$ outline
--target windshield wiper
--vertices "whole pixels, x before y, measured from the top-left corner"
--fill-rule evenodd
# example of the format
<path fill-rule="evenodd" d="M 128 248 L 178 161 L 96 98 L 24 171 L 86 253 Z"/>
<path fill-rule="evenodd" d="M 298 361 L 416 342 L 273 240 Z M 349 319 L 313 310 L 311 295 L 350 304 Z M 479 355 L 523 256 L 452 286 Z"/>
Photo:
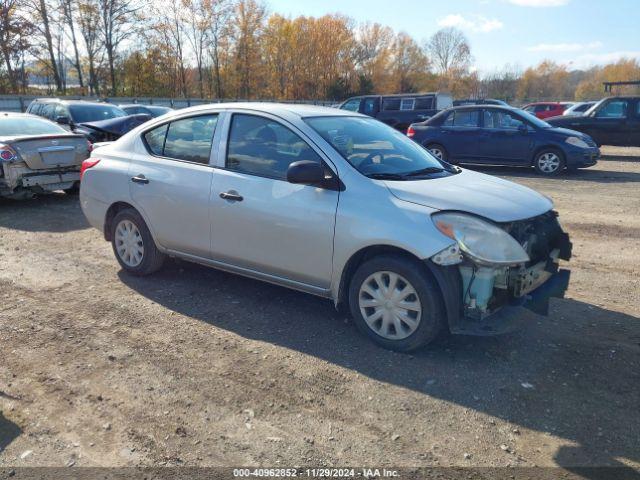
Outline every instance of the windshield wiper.
<path fill-rule="evenodd" d="M 410 177 L 417 176 L 434 173 L 440 173 L 444 171 L 445 171 L 445 169 L 440 167 L 428 167 L 422 169 L 410 172 L 409 172 L 403 175 L 406 177 Z"/>
<path fill-rule="evenodd" d="M 406 179 L 406 176 L 402 174 L 392 173 L 373 173 L 369 174 L 366 174 L 367 177 L 372 179 L 387 180 L 402 180 Z"/>

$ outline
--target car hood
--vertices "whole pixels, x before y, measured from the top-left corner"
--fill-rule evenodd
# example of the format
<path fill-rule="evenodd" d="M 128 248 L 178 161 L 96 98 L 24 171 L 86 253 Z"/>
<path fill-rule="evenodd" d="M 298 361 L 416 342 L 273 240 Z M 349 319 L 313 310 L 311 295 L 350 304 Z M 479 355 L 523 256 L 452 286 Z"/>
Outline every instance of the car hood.
<path fill-rule="evenodd" d="M 441 210 L 453 210 L 466 212 L 478 215 L 497 222 L 510 222 L 534 217 L 549 211 L 553 206 L 552 200 L 524 186 L 492 176 L 468 170 L 462 169 L 461 173 L 450 176 L 425 180 L 395 181 L 384 181 L 391 193 L 401 200 Z"/>
<path fill-rule="evenodd" d="M 546 119 L 545 121 L 554 127 L 570 127 L 574 125 L 578 126 L 589 122 L 589 117 L 579 116 L 566 116 L 557 116 L 550 118 Z"/>
<path fill-rule="evenodd" d="M 78 125 L 82 127 L 88 127 L 92 129 L 108 133 L 109 134 L 117 136 L 121 136 L 152 118 L 149 114 L 135 114 L 123 117 L 118 117 L 110 119 L 91 122 L 83 122 Z"/>

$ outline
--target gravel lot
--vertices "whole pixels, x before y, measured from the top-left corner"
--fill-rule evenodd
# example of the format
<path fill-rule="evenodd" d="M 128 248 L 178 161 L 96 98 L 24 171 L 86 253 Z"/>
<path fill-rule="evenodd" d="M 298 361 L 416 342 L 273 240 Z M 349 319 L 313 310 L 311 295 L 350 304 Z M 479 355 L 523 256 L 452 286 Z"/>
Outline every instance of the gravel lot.
<path fill-rule="evenodd" d="M 483 170 L 528 185 L 552 197 L 574 242 L 573 276 L 567 299 L 553 301 L 550 318 L 531 316 L 528 329 L 496 338 L 450 337 L 410 356 L 381 350 L 359 335 L 351 321 L 334 311 L 329 301 L 183 262 L 172 261 L 156 276 L 140 279 L 121 273 L 109 245 L 83 219 L 76 196 L 54 195 L 26 202 L 0 201 L 0 466 L 113 466 L 117 465 L 262 466 L 374 466 L 640 465 L 640 149 L 610 149 L 595 168 L 554 179 L 540 179 L 527 170 L 496 168 Z"/>

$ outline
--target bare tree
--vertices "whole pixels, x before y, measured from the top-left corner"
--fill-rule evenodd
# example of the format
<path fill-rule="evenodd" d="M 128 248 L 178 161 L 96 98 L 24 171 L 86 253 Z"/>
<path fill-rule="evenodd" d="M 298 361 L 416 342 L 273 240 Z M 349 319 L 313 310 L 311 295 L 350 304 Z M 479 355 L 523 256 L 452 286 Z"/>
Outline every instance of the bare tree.
<path fill-rule="evenodd" d="M 100 89 L 97 72 L 98 66 L 101 62 L 100 54 L 103 45 L 100 27 L 100 7 L 97 0 L 80 0 L 78 4 L 78 23 L 81 35 L 84 42 L 84 46 L 87 56 L 89 78 L 88 82 L 90 94 L 100 95 Z"/>
<path fill-rule="evenodd" d="M 98 0 L 98 4 L 100 15 L 100 29 L 108 63 L 111 87 L 111 95 L 115 96 L 117 92 L 116 57 L 121 43 L 137 31 L 133 26 L 139 8 L 134 0 Z"/>
<path fill-rule="evenodd" d="M 51 15 L 57 10 L 47 3 L 47 0 L 34 0 L 30 2 L 29 6 L 33 11 L 35 15 L 37 29 L 40 37 L 44 42 L 42 47 L 45 51 L 45 58 L 41 59 L 50 71 L 53 77 L 55 85 L 57 91 L 61 92 L 64 90 L 63 81 L 59 66 L 59 44 L 54 37 L 51 26 L 57 23 L 56 19 Z"/>
<path fill-rule="evenodd" d="M 75 19 L 76 15 L 76 6 L 72 0 L 61 0 L 61 5 L 65 22 L 68 29 L 67 33 L 71 41 L 73 49 L 74 59 L 72 62 L 77 72 L 79 85 L 82 88 L 84 88 L 83 75 L 76 33 Z"/>
<path fill-rule="evenodd" d="M 213 72 L 215 87 L 215 94 L 217 98 L 222 98 L 223 94 L 223 88 L 221 70 L 221 44 L 226 42 L 230 34 L 230 17 L 233 11 L 233 6 L 230 0 L 212 0 L 211 7 L 211 13 L 208 36 L 209 40 L 209 52 L 213 62 Z"/>
<path fill-rule="evenodd" d="M 448 76 L 455 72 L 461 72 L 466 73 L 472 60 L 470 46 L 468 40 L 460 30 L 451 27 L 440 30 L 433 35 L 426 44 L 426 48 L 436 68 L 441 75 Z"/>

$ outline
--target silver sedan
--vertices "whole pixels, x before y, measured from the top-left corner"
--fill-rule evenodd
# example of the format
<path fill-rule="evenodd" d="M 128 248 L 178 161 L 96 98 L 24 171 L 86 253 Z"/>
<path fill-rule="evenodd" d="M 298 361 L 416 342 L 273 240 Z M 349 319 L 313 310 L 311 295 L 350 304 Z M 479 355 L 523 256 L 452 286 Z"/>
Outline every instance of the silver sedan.
<path fill-rule="evenodd" d="M 557 270 L 558 260 L 570 257 L 570 243 L 559 225 L 549 199 L 525 187 L 447 164 L 397 131 L 369 117 L 346 111 L 312 106 L 247 103 L 208 105 L 173 112 L 131 131 L 115 143 L 96 149 L 82 167 L 81 206 L 88 220 L 112 243 L 114 254 L 123 269 L 135 275 L 146 275 L 158 270 L 169 255 L 332 299 L 337 306 L 347 305 L 359 329 L 383 347 L 407 351 L 433 340 L 443 328 L 456 333 L 498 333 L 505 319 L 495 314 L 519 303 L 542 312 L 550 296 L 563 294 L 568 279 L 566 272 Z"/>

